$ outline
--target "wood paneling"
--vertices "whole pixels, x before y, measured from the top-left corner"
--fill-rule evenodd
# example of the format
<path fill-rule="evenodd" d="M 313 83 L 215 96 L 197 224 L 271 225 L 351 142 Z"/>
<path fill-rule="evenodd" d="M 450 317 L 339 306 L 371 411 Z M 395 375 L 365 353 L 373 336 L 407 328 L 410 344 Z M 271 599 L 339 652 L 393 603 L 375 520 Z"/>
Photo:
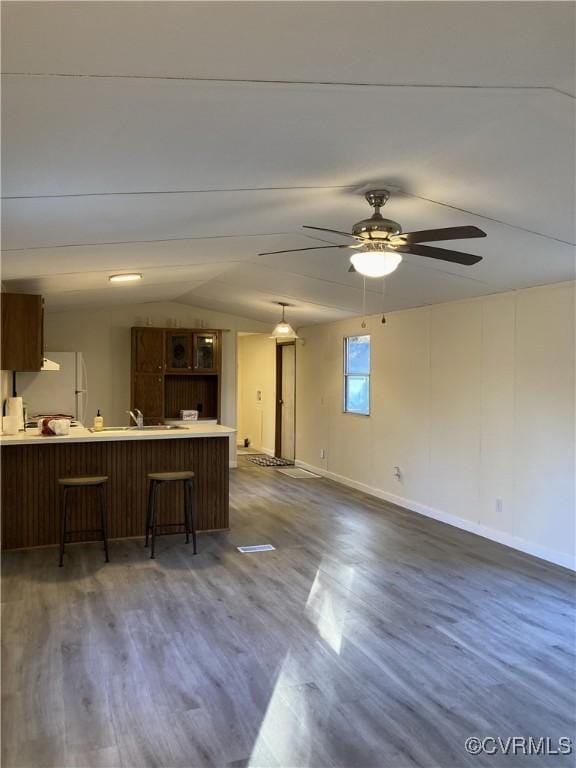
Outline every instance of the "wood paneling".
<path fill-rule="evenodd" d="M 39 295 L 3 293 L 0 295 L 1 307 L 1 335 L 2 339 L 1 362 L 1 370 L 30 371 L 40 371 L 43 360 L 43 298 Z"/>
<path fill-rule="evenodd" d="M 198 409 L 201 418 L 218 418 L 218 377 L 214 375 L 196 375 L 192 376 L 170 375 L 165 376 L 165 414 L 167 418 L 179 418 L 179 411 L 185 409 Z"/>
<path fill-rule="evenodd" d="M 2 516 L 3 548 L 7 549 L 56 544 L 58 540 L 59 518 L 57 477 L 80 475 L 108 475 L 107 485 L 110 538 L 144 535 L 148 472 L 190 470 L 195 472 L 195 504 L 196 526 L 198 530 L 228 529 L 228 440 L 224 438 L 128 440 L 2 447 Z M 98 528 L 95 494 L 85 489 L 78 489 L 73 497 L 72 528 Z M 180 484 L 163 487 L 159 492 L 159 512 L 161 522 L 177 522 L 182 519 L 183 499 Z"/>

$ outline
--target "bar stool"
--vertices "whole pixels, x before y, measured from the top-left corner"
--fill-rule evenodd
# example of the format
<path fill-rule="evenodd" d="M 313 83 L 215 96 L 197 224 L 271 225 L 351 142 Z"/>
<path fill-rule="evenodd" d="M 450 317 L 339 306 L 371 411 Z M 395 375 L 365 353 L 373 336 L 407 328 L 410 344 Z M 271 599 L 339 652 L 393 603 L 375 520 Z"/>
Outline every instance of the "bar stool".
<path fill-rule="evenodd" d="M 107 535 L 106 506 L 106 500 L 105 485 L 108 480 L 108 476 L 81 476 L 75 477 L 58 478 L 58 483 L 61 489 L 61 509 L 60 532 L 60 553 L 59 566 L 63 567 L 63 561 L 66 538 L 69 534 L 78 533 L 101 533 L 104 544 L 105 561 L 109 562 Z M 76 488 L 84 488 L 93 487 L 99 490 L 101 519 L 101 529 L 68 530 L 67 526 L 68 518 L 67 499 L 69 491 Z"/>
<path fill-rule="evenodd" d="M 196 535 L 193 511 L 193 487 L 194 471 L 179 471 L 177 472 L 170 472 L 148 473 L 149 489 L 147 514 L 145 547 L 148 547 L 149 539 L 151 533 L 151 559 L 155 559 L 155 543 L 157 524 L 157 495 L 159 487 L 163 484 L 173 482 L 184 482 L 184 523 L 176 523 L 161 524 L 160 527 L 185 526 L 186 543 L 189 543 L 189 534 L 192 533 L 194 554 L 197 554 Z"/>

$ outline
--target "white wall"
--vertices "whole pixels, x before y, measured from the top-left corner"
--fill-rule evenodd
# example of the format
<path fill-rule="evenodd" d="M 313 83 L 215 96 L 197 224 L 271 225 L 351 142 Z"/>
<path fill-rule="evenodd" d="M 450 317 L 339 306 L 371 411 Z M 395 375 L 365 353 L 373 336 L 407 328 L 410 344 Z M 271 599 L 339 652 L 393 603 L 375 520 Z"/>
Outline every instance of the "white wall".
<path fill-rule="evenodd" d="M 149 318 L 153 326 L 171 326 L 176 320 L 181 327 L 199 327 L 203 321 L 208 328 L 230 330 L 223 333 L 221 399 L 221 422 L 232 427 L 236 427 L 236 330 L 262 331 L 268 328 L 260 323 L 233 316 L 168 302 L 132 305 L 106 310 L 47 313 L 45 317 L 45 341 L 47 351 L 79 351 L 83 353 L 87 366 L 89 387 L 88 420 L 92 419 L 99 407 L 107 425 L 120 425 L 129 423 L 126 411 L 130 406 L 130 390 L 131 326 L 145 324 Z M 230 461 L 234 464 L 236 452 L 235 440 L 231 439 Z"/>
<path fill-rule="evenodd" d="M 275 409 L 276 397 L 275 364 L 275 341 L 269 338 L 269 334 L 260 334 L 239 336 L 238 341 L 238 442 L 240 445 L 247 436 L 250 440 L 252 448 L 273 455 L 275 446 Z M 261 392 L 261 400 L 257 399 L 257 392 Z"/>
<path fill-rule="evenodd" d="M 12 371 L 2 370 L 4 371 L 0 371 L 0 405 L 3 414 L 3 409 L 6 399 L 12 395 Z"/>
<path fill-rule="evenodd" d="M 368 331 L 362 331 L 360 318 L 298 330 L 305 344 L 297 343 L 297 425 L 296 450 L 298 462 L 381 497 L 572 568 L 575 560 L 575 453 L 574 352 L 575 284 L 565 283 L 464 301 L 391 313 L 383 326 L 379 316 L 368 318 Z M 342 337 L 365 332 L 372 334 L 372 408 L 370 417 L 342 414 Z M 402 481 L 393 479 L 394 464 L 402 469 Z M 326 459 L 320 459 L 320 449 L 326 450 Z M 502 499 L 502 511 L 497 509 L 497 499 Z"/>

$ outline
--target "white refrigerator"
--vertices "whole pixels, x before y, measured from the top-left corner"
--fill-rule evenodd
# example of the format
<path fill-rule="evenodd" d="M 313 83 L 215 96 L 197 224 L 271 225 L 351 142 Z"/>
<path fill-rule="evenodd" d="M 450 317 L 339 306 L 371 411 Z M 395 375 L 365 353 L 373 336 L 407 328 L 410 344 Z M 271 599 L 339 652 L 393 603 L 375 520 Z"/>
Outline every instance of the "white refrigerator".
<path fill-rule="evenodd" d="M 36 416 L 58 414 L 71 415 L 77 422 L 84 423 L 86 416 L 88 389 L 86 366 L 82 354 L 78 352 L 58 352 L 46 351 L 45 356 L 60 365 L 60 371 L 20 372 L 16 374 L 16 389 L 18 397 L 22 397 L 27 410 L 28 418 Z"/>

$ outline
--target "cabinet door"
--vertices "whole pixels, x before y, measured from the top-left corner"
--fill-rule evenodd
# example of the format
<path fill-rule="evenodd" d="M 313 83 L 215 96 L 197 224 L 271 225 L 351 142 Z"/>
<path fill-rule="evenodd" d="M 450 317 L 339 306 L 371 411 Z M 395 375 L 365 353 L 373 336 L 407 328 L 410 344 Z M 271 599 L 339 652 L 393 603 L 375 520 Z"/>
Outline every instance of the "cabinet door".
<path fill-rule="evenodd" d="M 194 333 L 194 371 L 214 372 L 219 370 L 219 355 L 218 334 L 214 333 Z"/>
<path fill-rule="evenodd" d="M 162 418 L 164 411 L 164 377 L 158 374 L 136 373 L 134 377 L 132 407 L 140 409 L 146 419 L 152 417 Z"/>
<path fill-rule="evenodd" d="M 134 360 L 134 371 L 145 373 L 162 372 L 164 369 L 164 330 L 157 328 L 147 328 L 133 328 Z"/>
<path fill-rule="evenodd" d="M 37 295 L 16 294 L 2 293 L 0 299 L 2 307 L 1 316 L 1 329 L 2 343 L 1 370 L 28 371 L 40 371 L 43 361 L 43 300 L 41 296 Z"/>
<path fill-rule="evenodd" d="M 185 372 L 191 369 L 192 365 L 192 334 L 184 331 L 178 332 L 166 332 L 166 369 L 175 372 Z"/>

